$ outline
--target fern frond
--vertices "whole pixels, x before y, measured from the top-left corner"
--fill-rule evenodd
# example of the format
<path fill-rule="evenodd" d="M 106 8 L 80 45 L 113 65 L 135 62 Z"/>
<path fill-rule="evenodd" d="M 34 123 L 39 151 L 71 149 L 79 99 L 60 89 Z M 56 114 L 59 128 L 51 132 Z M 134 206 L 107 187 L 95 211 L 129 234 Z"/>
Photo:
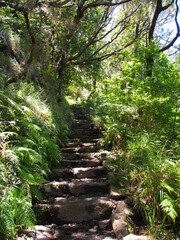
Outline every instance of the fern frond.
<path fill-rule="evenodd" d="M 19 173 L 22 179 L 23 179 L 30 184 L 35 185 L 36 185 L 46 182 L 46 181 L 42 175 L 40 168 L 38 173 L 38 168 L 37 170 L 36 168 L 37 172 L 34 172 L 33 168 L 30 169 L 29 167 L 25 166 L 21 166 L 21 169 Z"/>
<path fill-rule="evenodd" d="M 30 190 L 33 198 L 38 200 L 42 200 L 43 198 L 43 196 L 40 190 L 39 190 L 37 185 L 30 185 Z"/>
<path fill-rule="evenodd" d="M 172 199 L 174 198 L 170 196 L 166 193 L 164 193 L 164 198 L 160 204 L 160 206 L 167 216 L 169 216 L 173 221 L 174 223 L 177 217 L 178 217 L 177 206 L 175 199 Z"/>

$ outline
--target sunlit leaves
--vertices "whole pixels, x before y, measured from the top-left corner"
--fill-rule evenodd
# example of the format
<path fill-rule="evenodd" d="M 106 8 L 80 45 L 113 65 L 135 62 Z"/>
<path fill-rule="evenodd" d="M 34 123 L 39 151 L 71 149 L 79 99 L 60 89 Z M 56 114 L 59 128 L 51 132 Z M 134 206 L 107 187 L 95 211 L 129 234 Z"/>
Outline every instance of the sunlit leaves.
<path fill-rule="evenodd" d="M 42 198 L 42 196 L 38 189 L 38 185 L 45 182 L 53 166 L 57 164 L 60 158 L 59 151 L 57 144 L 58 140 L 62 144 L 66 141 L 68 132 L 68 125 L 64 118 L 68 117 L 63 114 L 66 112 L 61 110 L 62 105 L 54 106 L 54 102 L 47 102 L 47 95 L 45 99 L 42 89 L 37 90 L 37 88 L 32 84 L 21 83 L 17 86 L 12 86 L 3 91 L 0 92 L 0 127 L 1 131 L 0 136 L 0 222 L 1 226 L 0 229 L 2 239 L 14 239 L 18 231 L 25 227 L 32 226 L 35 222 L 35 218 L 31 204 L 31 198 Z M 52 107 L 56 108 L 55 114 L 52 110 Z M 56 103 L 56 99 L 51 100 Z"/>
<path fill-rule="evenodd" d="M 166 224 L 178 221 L 180 212 L 180 189 L 179 140 L 179 115 L 178 111 L 179 107 L 178 99 L 179 93 L 179 74 L 175 66 L 169 61 L 165 55 L 159 54 L 157 49 L 152 45 L 145 49 L 141 44 L 137 44 L 135 53 L 126 50 L 124 54 L 118 58 L 123 59 L 120 63 L 117 59 L 113 60 L 117 65 L 109 67 L 110 77 L 106 77 L 97 87 L 97 90 L 93 97 L 88 99 L 87 106 L 89 106 L 94 117 L 100 121 L 104 128 L 104 143 L 113 148 L 113 152 L 117 157 L 110 160 L 109 166 L 111 182 L 130 195 L 130 200 L 139 211 L 149 226 L 150 233 L 160 237 Z M 148 54 L 153 54 L 155 63 L 152 67 L 152 78 L 146 76 L 146 64 L 145 59 Z"/>

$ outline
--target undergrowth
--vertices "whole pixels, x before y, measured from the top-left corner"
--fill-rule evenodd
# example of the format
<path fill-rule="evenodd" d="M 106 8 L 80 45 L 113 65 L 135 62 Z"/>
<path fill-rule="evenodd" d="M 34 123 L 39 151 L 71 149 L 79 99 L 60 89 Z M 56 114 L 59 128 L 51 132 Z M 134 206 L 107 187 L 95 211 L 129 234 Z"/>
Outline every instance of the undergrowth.
<path fill-rule="evenodd" d="M 171 233 L 169 238 L 169 233 L 168 228 L 176 230 L 180 219 L 180 157 L 179 139 L 180 133 L 180 123 L 179 92 L 180 88 L 178 71 L 174 65 L 170 63 L 163 54 L 159 54 L 155 48 L 156 56 L 152 79 L 144 75 L 144 52 L 147 49 L 140 49 L 138 55 L 129 54 L 124 56 L 125 61 L 121 65 L 121 73 L 117 72 L 106 78 L 96 86 L 96 92 L 85 101 L 85 107 L 88 108 L 95 120 L 99 122 L 103 126 L 104 132 L 104 144 L 108 147 L 112 149 L 113 157 L 110 157 L 108 163 L 112 184 L 117 186 L 121 192 L 125 192 L 129 198 L 131 203 L 136 211 L 140 213 L 145 222 L 149 227 L 149 233 L 153 235 L 155 239 L 173 239 Z"/>
<path fill-rule="evenodd" d="M 53 94 L 47 94 L 46 90 L 36 84 L 28 83 L 24 81 L 0 91 L 0 178 L 0 233 L 1 239 L 15 239 L 17 232 L 22 229 L 34 225 L 36 220 L 32 207 L 32 199 L 41 199 L 42 197 L 37 185 L 46 182 L 51 169 L 57 165 L 60 159 L 60 154 L 58 145 L 62 145 L 66 142 L 69 130 L 68 126 L 68 122 L 71 116 L 68 106 L 65 99 L 59 104 Z"/>

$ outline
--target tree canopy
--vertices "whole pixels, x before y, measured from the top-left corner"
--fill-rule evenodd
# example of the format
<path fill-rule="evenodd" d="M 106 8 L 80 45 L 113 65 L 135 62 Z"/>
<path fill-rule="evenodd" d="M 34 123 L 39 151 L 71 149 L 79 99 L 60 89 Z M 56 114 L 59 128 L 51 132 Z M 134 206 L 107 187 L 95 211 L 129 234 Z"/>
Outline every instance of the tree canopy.
<path fill-rule="evenodd" d="M 28 72 L 32 64 L 41 67 L 47 67 L 50 62 L 59 75 L 57 86 L 59 92 L 62 92 L 63 76 L 66 68 L 70 66 L 81 66 L 95 64 L 121 52 L 138 41 L 144 42 L 145 46 L 149 46 L 154 40 L 160 47 L 160 51 L 164 51 L 170 48 L 175 43 L 179 36 L 178 10 L 179 11 L 178 1 L 135 1 L 131 0 L 117 1 L 55 1 L 37 1 L 1 1 L 0 5 L 1 17 L 1 27 L 0 31 L 2 64 L 1 68 L 8 78 L 4 80 L 7 85 L 16 81 Z M 173 36 L 163 34 L 164 25 L 168 22 L 175 25 L 176 31 Z M 148 65 L 151 65 L 151 56 L 147 56 Z M 6 71 L 9 67 L 12 71 Z M 3 58 L 6 54 L 6 60 Z"/>

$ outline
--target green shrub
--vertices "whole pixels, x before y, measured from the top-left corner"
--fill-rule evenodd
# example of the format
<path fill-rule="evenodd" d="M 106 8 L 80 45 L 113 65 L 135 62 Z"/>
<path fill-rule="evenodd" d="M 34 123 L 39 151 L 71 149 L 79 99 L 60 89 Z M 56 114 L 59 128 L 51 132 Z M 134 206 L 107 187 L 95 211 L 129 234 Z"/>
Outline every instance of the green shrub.
<path fill-rule="evenodd" d="M 180 122 L 179 113 L 179 92 L 180 88 L 179 79 L 179 74 L 175 66 L 168 61 L 166 56 L 160 53 L 155 49 L 152 51 L 156 51 L 152 78 L 145 77 L 144 54 L 145 49 L 142 48 L 140 52 L 135 54 L 130 53 L 126 60 L 121 65 L 121 73 L 118 72 L 110 78 L 106 78 L 97 88 L 97 92 L 87 100 L 85 105 L 89 110 L 94 118 L 100 122 L 104 129 L 104 144 L 112 147 L 114 157 L 110 163 L 110 174 L 112 183 L 116 185 L 123 191 L 128 192 L 133 203 L 140 210 L 151 230 L 155 224 L 161 226 L 161 230 L 164 224 L 170 224 L 178 220 L 180 212 L 179 179 L 180 162 L 179 157 L 180 153 L 179 148 Z M 159 230 L 156 229 L 156 235 Z"/>
<path fill-rule="evenodd" d="M 61 158 L 58 145 L 59 143 L 63 144 L 66 142 L 69 131 L 68 124 L 70 116 L 70 111 L 67 104 L 64 99 L 61 104 L 57 104 L 57 100 L 50 101 L 42 88 L 31 83 L 21 82 L 18 84 L 10 86 L 0 92 L 0 168 L 0 221 L 1 225 L 0 229 L 1 235 L 1 239 L 14 239 L 18 231 L 25 227 L 32 226 L 35 222 L 35 217 L 31 205 L 32 198 L 43 198 L 38 188 L 39 184 L 46 182 L 52 168 L 56 166 Z M 57 105 L 55 111 L 54 106 Z"/>
<path fill-rule="evenodd" d="M 26 190 L 25 190 L 12 187 L 10 188 L 5 188 L 0 198 L 0 210 L 1 214 L 0 216 L 0 220 L 1 228 L 0 226 L 1 239 L 15 239 L 17 232 L 22 229 L 25 228 L 34 226 L 35 222 L 35 217 L 34 213 L 32 209 L 32 205 L 28 196 L 26 196 Z"/>

